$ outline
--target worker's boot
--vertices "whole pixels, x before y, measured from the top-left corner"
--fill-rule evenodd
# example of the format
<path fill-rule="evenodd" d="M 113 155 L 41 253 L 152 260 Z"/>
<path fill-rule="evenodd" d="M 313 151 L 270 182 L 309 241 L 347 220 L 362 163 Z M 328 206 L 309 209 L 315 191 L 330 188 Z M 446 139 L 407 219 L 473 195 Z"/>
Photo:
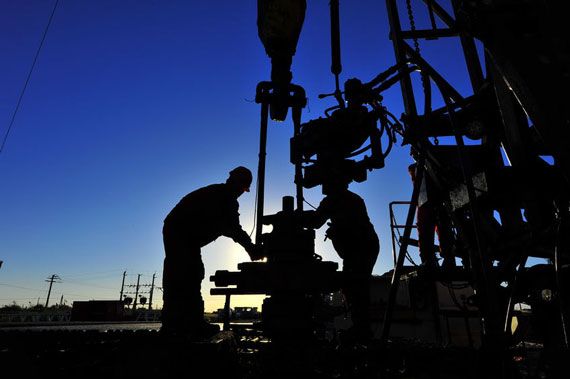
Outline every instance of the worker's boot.
<path fill-rule="evenodd" d="M 212 324 L 206 321 L 203 316 L 204 312 L 204 302 L 202 301 L 201 309 L 202 317 L 200 327 L 201 335 L 205 338 L 209 338 L 216 334 L 220 332 L 220 328 L 217 324 Z"/>
<path fill-rule="evenodd" d="M 220 328 L 217 324 L 212 324 L 204 320 L 200 327 L 199 332 L 199 334 L 202 338 L 207 339 L 215 335 L 220 332 Z"/>
<path fill-rule="evenodd" d="M 191 318 L 188 319 L 187 335 L 190 339 L 197 340 L 202 340 L 207 339 L 218 333 L 220 331 L 220 327 L 215 324 L 211 324 L 204 319 L 204 304 L 202 300 L 195 303 L 195 309 L 191 309 Z"/>

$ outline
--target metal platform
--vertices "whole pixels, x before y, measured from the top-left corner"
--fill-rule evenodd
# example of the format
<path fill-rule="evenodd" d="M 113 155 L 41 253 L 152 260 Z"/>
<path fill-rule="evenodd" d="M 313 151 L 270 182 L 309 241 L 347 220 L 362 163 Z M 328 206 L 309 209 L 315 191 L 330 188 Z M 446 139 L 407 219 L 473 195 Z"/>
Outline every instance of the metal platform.
<path fill-rule="evenodd" d="M 111 378 L 172 377 L 189 376 L 193 372 L 198 378 L 205 374 L 210 378 L 220 378 L 229 376 L 235 371 L 237 363 L 237 352 L 233 332 L 222 332 L 207 340 L 201 341 L 168 338 L 161 335 L 154 325 L 142 324 L 136 325 L 99 325 L 76 325 L 51 327 L 19 328 L 4 328 L 0 330 L 0 366 L 5 373 L 20 373 L 26 377 L 34 377 L 42 375 L 52 375 L 62 378 Z"/>

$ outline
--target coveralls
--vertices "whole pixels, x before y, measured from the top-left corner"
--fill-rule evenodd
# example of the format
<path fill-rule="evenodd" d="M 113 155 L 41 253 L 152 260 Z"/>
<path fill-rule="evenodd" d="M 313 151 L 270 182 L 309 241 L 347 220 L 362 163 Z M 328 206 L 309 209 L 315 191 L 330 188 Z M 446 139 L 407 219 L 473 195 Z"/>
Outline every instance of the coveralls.
<path fill-rule="evenodd" d="M 422 181 L 418 198 L 417 217 L 417 226 L 420 260 L 431 268 L 437 266 L 437 261 L 435 255 L 436 250 L 434 241 L 436 232 L 439 240 L 439 252 L 445 263 L 449 266 L 455 266 L 453 251 L 453 244 L 454 238 L 451 229 L 451 219 L 445 210 L 442 205 L 443 199 L 441 194 L 436 190 L 436 186 L 430 179 L 425 171 L 424 176 Z M 417 164 L 413 163 L 408 168 L 410 174 L 413 182 L 415 182 L 417 168 Z"/>
<path fill-rule="evenodd" d="M 186 332 L 198 328 L 206 322 L 203 320 L 204 304 L 201 294 L 201 283 L 205 275 L 204 267 L 201 256 L 201 248 L 223 235 L 231 238 L 236 242 L 240 244 L 249 252 L 253 251 L 254 246 L 249 236 L 242 228 L 239 222 L 238 204 L 237 197 L 232 191 L 229 185 L 224 183 L 210 185 L 194 191 L 183 197 L 179 203 L 173 208 L 164 221 L 163 238 L 165 253 L 163 277 L 163 302 L 162 321 L 164 330 L 170 332 Z"/>
<path fill-rule="evenodd" d="M 326 237 L 330 238 L 337 253 L 343 260 L 343 269 L 344 277 L 343 292 L 350 307 L 354 330 L 358 337 L 368 338 L 370 334 L 370 318 L 369 314 L 370 296 L 370 277 L 380 249 L 379 239 L 369 218 L 365 204 L 362 198 L 349 190 L 345 189 L 330 194 L 323 199 L 313 215 L 313 226 L 318 228 L 324 224 L 326 220 L 330 220 L 329 227 L 326 232 Z"/>

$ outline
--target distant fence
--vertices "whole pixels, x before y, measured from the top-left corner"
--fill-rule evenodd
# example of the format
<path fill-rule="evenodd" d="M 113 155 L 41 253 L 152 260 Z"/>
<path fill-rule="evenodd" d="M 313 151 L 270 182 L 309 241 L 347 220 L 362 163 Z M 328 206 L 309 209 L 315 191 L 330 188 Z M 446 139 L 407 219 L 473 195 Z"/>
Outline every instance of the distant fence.
<path fill-rule="evenodd" d="M 6 313 L 0 313 L 0 323 L 49 323 L 66 322 L 70 321 L 71 315 L 70 310 L 65 312 L 28 312 Z"/>
<path fill-rule="evenodd" d="M 156 322 L 160 321 L 161 312 L 154 310 L 137 310 L 135 316 L 135 321 L 152 322 Z"/>
<path fill-rule="evenodd" d="M 0 324 L 17 323 L 59 323 L 72 321 L 71 318 L 71 311 L 61 312 L 30 312 L 22 311 L 24 312 L 0 313 Z M 134 314 L 127 315 L 127 320 L 142 322 L 156 322 L 160 321 L 161 312 L 156 310 L 136 310 Z"/>

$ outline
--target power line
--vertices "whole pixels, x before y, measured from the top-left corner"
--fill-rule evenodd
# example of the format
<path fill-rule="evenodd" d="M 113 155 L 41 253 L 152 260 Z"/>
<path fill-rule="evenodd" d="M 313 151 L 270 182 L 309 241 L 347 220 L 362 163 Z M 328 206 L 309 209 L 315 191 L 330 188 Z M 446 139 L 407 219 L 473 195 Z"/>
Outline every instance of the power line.
<path fill-rule="evenodd" d="M 21 286 L 7 284 L 5 283 L 0 283 L 0 286 L 4 286 L 9 287 L 21 289 L 33 291 L 36 291 L 45 292 L 45 289 L 30 288 Z"/>
<path fill-rule="evenodd" d="M 25 300 L 34 300 L 38 298 L 36 297 L 31 297 L 27 298 L 0 298 L 0 301 L 8 301 Z"/>
<path fill-rule="evenodd" d="M 109 276 L 110 277 L 114 275 L 114 273 L 115 273 L 119 272 L 124 270 L 122 269 L 115 269 L 111 270 L 101 271 L 96 271 L 77 274 L 64 274 L 60 275 L 66 278 L 73 278 L 71 279 L 77 278 L 88 279 L 84 277 L 87 277 L 97 279 L 100 277 L 105 277 Z"/>
<path fill-rule="evenodd" d="M 81 277 L 71 276 L 67 276 L 61 275 L 67 280 L 75 280 L 88 281 L 92 281 L 104 279 L 115 278 L 117 277 L 117 273 L 113 273 L 113 274 L 102 275 L 94 276 L 85 276 Z"/>
<path fill-rule="evenodd" d="M 28 85 L 33 71 L 47 35 L 51 23 L 59 2 L 59 0 L 56 0 L 52 11 L 45 29 L 39 46 L 37 50 L 31 67 L 28 73 L 25 83 L 21 92 L 14 111 L 9 125 L 3 139 L 2 144 L 0 147 L 0 154 L 1 154 L 5 146 L 8 137 L 14 123 L 15 119 L 20 107 L 22 100 Z"/>
<path fill-rule="evenodd" d="M 78 285 L 92 287 L 109 290 L 111 290 L 115 291 L 116 289 L 114 288 L 102 286 L 95 284 L 86 283 L 81 281 L 73 280 L 72 280 L 65 278 L 65 281 L 68 283 L 76 284 Z"/>

